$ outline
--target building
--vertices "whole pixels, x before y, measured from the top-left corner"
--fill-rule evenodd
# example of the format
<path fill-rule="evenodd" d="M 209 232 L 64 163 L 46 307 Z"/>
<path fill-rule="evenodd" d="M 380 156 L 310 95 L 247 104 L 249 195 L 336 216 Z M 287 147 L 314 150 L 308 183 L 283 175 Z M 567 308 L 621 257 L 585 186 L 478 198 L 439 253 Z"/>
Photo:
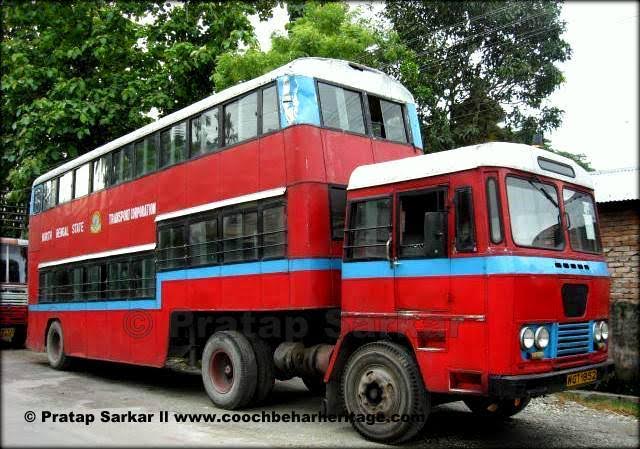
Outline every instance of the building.
<path fill-rule="evenodd" d="M 605 170 L 592 173 L 596 199 L 600 220 L 602 242 L 611 277 L 611 298 L 610 323 L 611 335 L 610 352 L 616 364 L 616 377 L 637 392 L 639 363 L 638 318 L 639 298 L 640 206 L 640 199 L 638 183 L 639 168 L 621 168 L 623 169 Z"/>

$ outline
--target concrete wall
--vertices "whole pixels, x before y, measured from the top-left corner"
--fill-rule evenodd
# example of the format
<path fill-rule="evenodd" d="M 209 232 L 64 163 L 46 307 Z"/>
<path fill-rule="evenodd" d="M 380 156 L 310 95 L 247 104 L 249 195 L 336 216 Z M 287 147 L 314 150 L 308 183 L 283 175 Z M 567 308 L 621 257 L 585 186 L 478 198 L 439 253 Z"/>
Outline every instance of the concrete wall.
<path fill-rule="evenodd" d="M 610 335 L 610 352 L 616 364 L 616 375 L 619 380 L 637 387 L 639 366 L 638 335 L 639 284 L 640 218 L 640 200 L 630 200 L 617 202 L 599 203 L 598 208 L 603 248 L 611 276 Z"/>

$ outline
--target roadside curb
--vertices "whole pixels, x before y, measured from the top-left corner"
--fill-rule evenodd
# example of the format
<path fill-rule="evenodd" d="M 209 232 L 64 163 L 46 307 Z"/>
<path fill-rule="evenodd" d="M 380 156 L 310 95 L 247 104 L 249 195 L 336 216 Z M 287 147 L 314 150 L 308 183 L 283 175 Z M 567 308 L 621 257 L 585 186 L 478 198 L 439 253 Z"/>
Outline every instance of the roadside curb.
<path fill-rule="evenodd" d="M 562 393 L 575 394 L 581 396 L 585 398 L 593 397 L 608 398 L 608 399 L 624 401 L 636 403 L 640 403 L 640 397 L 636 396 L 626 395 L 611 393 L 593 391 L 579 390 L 569 390 Z"/>

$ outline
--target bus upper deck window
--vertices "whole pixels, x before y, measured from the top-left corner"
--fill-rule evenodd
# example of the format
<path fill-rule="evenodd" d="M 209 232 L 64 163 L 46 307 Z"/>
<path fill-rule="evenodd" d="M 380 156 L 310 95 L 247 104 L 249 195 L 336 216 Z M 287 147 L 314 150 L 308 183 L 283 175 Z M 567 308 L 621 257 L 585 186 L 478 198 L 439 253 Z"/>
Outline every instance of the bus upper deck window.
<path fill-rule="evenodd" d="M 402 108 L 401 104 L 381 99 L 372 95 L 368 95 L 369 110 L 372 126 L 372 133 L 374 137 L 405 143 L 407 142 L 407 136 Z"/>
<path fill-rule="evenodd" d="M 73 198 L 73 171 L 69 171 L 63 175 L 59 179 L 59 184 L 58 191 L 59 189 L 58 198 L 58 204 L 62 204 L 68 202 Z"/>
<path fill-rule="evenodd" d="M 327 127 L 340 129 L 357 133 L 364 134 L 365 130 L 364 120 L 361 97 L 360 93 L 324 83 L 318 81 L 318 88 L 320 99 L 323 125 Z"/>
<path fill-rule="evenodd" d="M 133 172 L 133 165 L 132 160 L 133 154 L 133 145 L 128 144 L 113 153 L 113 171 L 111 180 L 114 185 L 131 179 Z"/>
<path fill-rule="evenodd" d="M 139 141 L 134 144 L 135 172 L 136 177 L 155 171 L 157 166 L 156 147 L 156 142 L 155 135 L 150 135 Z"/>
<path fill-rule="evenodd" d="M 83 196 L 89 193 L 90 175 L 90 163 L 87 163 L 75 169 L 74 197 L 74 198 L 78 198 Z"/>
<path fill-rule="evenodd" d="M 216 107 L 205 112 L 191 120 L 191 144 L 190 155 L 193 157 L 212 152 L 220 147 L 219 124 L 219 109 Z"/>
<path fill-rule="evenodd" d="M 43 190 L 42 209 L 43 211 L 51 208 L 55 206 L 57 194 L 56 192 L 57 188 L 57 179 L 50 179 L 42 184 Z"/>
<path fill-rule="evenodd" d="M 257 92 L 252 93 L 230 103 L 224 107 L 224 114 L 225 122 L 224 126 L 225 134 L 225 145 L 231 145 L 257 136 L 258 132 L 257 121 Z"/>
<path fill-rule="evenodd" d="M 186 122 L 182 122 L 160 133 L 160 143 L 161 167 L 165 167 L 179 162 L 185 159 L 186 141 Z"/>
<path fill-rule="evenodd" d="M 33 196 L 33 213 L 36 214 L 42 211 L 43 209 L 43 186 L 44 185 L 40 184 L 36 186 L 35 185 Z"/>
<path fill-rule="evenodd" d="M 279 116 L 279 110 L 276 86 L 272 85 L 262 90 L 262 134 L 277 130 L 280 128 Z"/>
<path fill-rule="evenodd" d="M 110 154 L 101 157 L 94 160 L 93 165 L 93 177 L 92 192 L 94 192 L 103 189 L 107 186 L 109 177 L 109 166 Z"/>

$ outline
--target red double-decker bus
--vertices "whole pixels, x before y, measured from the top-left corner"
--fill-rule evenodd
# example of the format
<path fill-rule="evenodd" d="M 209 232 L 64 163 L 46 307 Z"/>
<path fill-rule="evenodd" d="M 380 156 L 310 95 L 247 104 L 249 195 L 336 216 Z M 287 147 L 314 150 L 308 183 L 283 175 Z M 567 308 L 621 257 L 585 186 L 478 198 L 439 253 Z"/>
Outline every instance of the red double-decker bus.
<path fill-rule="evenodd" d="M 92 151 L 36 179 L 31 204 L 29 259 L 29 348 L 46 350 L 51 367 L 65 368 L 74 356 L 162 367 L 179 357 L 200 368 L 207 395 L 221 408 L 236 409 L 265 400 L 275 380 L 300 376 L 312 391 L 325 391 L 323 411 L 367 416 L 351 422 L 362 435 L 375 441 L 398 442 L 411 438 L 421 429 L 432 404 L 463 399 L 475 413 L 502 417 L 522 411 L 531 397 L 602 380 L 611 368 L 607 360 L 607 272 L 600 250 L 596 214 L 587 175 L 575 163 L 547 152 L 516 144 L 487 144 L 423 157 L 414 99 L 404 87 L 381 72 L 344 61 L 304 58 L 207 98 Z"/>

